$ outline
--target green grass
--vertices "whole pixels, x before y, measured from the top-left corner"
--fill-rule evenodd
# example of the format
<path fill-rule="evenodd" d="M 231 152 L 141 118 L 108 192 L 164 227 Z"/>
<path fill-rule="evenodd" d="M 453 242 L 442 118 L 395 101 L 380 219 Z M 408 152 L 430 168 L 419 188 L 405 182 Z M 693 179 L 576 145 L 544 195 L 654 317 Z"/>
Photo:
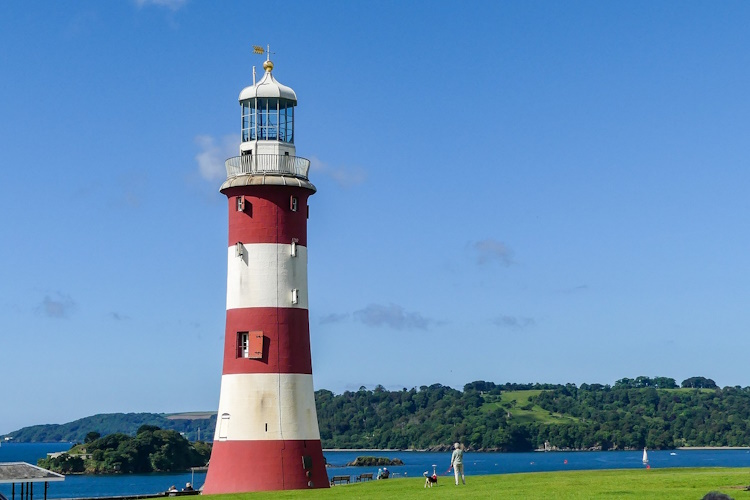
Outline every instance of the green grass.
<path fill-rule="evenodd" d="M 504 392 L 499 396 L 485 396 L 485 402 L 482 408 L 483 412 L 498 408 L 502 408 L 505 411 L 510 411 L 514 420 L 519 423 L 530 423 L 535 422 L 549 424 L 567 423 L 578 422 L 577 418 L 563 415 L 558 413 L 551 413 L 537 405 L 532 405 L 531 409 L 521 409 L 530 403 L 530 399 L 539 395 L 543 391 L 539 390 L 523 390 L 519 391 L 510 391 Z"/>
<path fill-rule="evenodd" d="M 452 477 L 441 477 L 438 488 L 423 489 L 424 478 L 396 479 L 338 486 L 329 489 L 268 492 L 209 496 L 216 500 L 233 500 L 294 499 L 323 500 L 371 498 L 395 498 L 399 500 L 434 498 L 468 499 L 477 498 L 528 499 L 589 499 L 593 498 L 616 499 L 701 499 L 708 491 L 721 491 L 736 499 L 750 499 L 750 492 L 742 491 L 750 482 L 750 468 L 683 468 L 677 469 L 647 469 L 510 474 L 481 476 L 467 476 L 467 486 L 454 486 Z"/>
<path fill-rule="evenodd" d="M 658 391 L 661 391 L 677 393 L 690 393 L 696 390 L 703 393 L 710 393 L 715 392 L 715 389 L 692 388 L 677 388 L 673 389 L 658 389 Z"/>

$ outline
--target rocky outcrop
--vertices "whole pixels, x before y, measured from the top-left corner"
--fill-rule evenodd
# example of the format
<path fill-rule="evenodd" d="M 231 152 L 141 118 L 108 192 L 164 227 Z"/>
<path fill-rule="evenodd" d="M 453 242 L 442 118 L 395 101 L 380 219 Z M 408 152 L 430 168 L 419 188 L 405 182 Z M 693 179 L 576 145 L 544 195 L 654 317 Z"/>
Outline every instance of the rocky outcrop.
<path fill-rule="evenodd" d="M 397 458 L 393 459 L 390 459 L 386 457 L 362 456 L 358 456 L 354 461 L 347 463 L 347 466 L 395 466 L 404 465 L 403 461 Z"/>

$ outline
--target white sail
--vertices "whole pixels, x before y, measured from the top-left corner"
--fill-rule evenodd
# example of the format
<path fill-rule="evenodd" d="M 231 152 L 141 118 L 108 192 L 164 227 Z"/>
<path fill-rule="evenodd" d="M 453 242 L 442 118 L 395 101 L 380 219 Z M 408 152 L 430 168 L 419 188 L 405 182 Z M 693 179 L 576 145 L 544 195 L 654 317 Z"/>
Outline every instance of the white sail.
<path fill-rule="evenodd" d="M 648 457 L 647 450 L 645 447 L 643 451 L 643 456 L 642 460 L 644 464 L 648 463 Z"/>

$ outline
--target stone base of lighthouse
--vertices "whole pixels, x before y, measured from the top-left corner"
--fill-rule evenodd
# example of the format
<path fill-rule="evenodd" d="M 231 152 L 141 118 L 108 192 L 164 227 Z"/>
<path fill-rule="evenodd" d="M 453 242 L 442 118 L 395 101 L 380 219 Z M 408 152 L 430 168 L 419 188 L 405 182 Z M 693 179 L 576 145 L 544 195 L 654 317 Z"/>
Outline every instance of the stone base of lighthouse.
<path fill-rule="evenodd" d="M 320 441 L 302 441 L 220 441 L 214 442 L 209 469 L 203 490 L 203 494 L 212 494 L 274 490 L 320 488 L 329 487 L 329 483 Z"/>
<path fill-rule="evenodd" d="M 318 426 L 311 374 L 273 373 L 227 373 L 222 376 L 221 391 L 214 442 L 203 492 L 207 494 L 230 493 L 271 490 L 319 488 L 329 487 Z"/>

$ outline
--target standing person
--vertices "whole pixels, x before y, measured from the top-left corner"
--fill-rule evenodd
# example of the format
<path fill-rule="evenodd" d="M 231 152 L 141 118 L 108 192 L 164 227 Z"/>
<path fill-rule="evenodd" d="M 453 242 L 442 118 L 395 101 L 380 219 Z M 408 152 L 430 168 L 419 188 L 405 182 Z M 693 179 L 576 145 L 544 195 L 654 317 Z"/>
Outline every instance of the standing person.
<path fill-rule="evenodd" d="M 451 461 L 451 466 L 454 470 L 455 480 L 456 485 L 460 484 L 459 483 L 459 474 L 464 485 L 465 485 L 464 469 L 463 464 L 463 451 L 460 444 L 457 441 L 454 445 L 454 450 L 452 454 Z"/>

